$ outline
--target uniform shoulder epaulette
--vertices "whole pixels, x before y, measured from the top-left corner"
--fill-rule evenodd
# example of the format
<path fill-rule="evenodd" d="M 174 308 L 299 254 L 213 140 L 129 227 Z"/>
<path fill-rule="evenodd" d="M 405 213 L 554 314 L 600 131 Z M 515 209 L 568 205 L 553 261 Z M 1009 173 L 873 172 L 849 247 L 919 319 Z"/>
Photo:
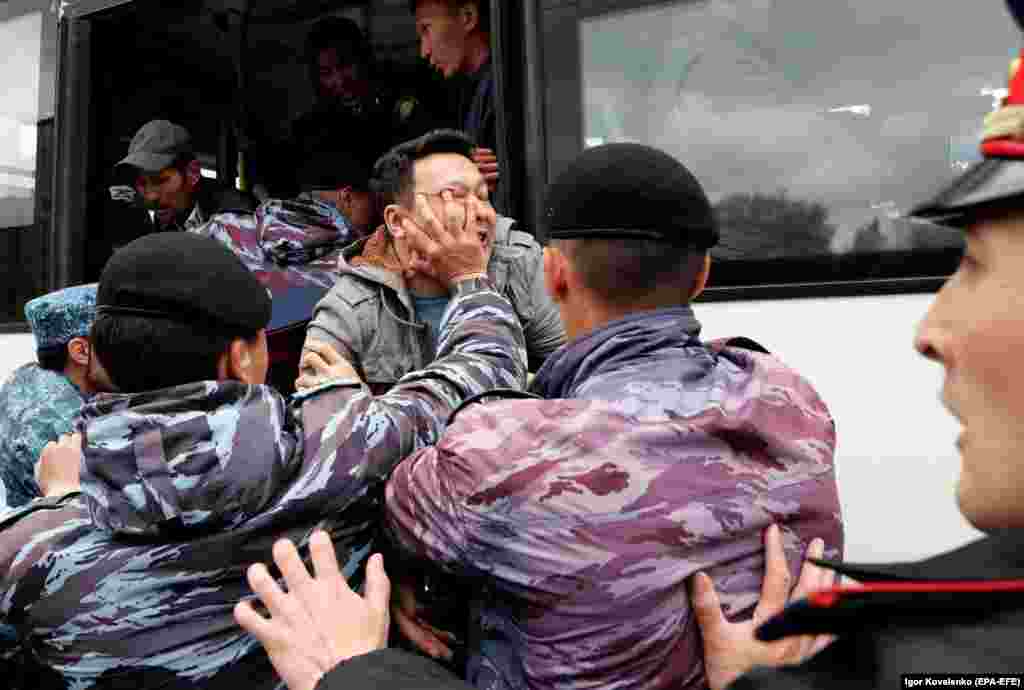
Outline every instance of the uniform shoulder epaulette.
<path fill-rule="evenodd" d="M 5 530 L 29 515 L 42 510 L 58 510 L 74 499 L 82 495 L 77 491 L 53 497 L 39 498 L 17 508 L 0 513 L 0 531 Z"/>

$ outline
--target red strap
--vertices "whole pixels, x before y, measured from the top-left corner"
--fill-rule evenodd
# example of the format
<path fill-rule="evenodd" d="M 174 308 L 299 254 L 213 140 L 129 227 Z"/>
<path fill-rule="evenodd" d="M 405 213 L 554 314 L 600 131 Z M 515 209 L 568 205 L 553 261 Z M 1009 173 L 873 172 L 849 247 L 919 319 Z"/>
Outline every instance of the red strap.
<path fill-rule="evenodd" d="M 918 582 L 891 582 L 837 587 L 812 593 L 807 598 L 812 607 L 828 608 L 836 604 L 842 596 L 870 593 L 963 593 L 1024 592 L 1024 580 L 992 580 L 988 581 L 940 581 Z"/>

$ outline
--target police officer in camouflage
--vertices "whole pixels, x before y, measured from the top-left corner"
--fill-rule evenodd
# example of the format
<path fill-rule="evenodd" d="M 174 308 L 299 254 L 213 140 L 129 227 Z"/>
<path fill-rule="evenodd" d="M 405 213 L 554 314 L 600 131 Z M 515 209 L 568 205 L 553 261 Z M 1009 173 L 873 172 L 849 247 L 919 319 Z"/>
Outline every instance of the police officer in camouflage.
<path fill-rule="evenodd" d="M 244 565 L 269 558 L 272 541 L 286 535 L 304 546 L 316 525 L 328 531 L 348 577 L 358 583 L 380 519 L 383 483 L 401 458 L 435 441 L 445 420 L 463 399 L 496 386 L 520 386 L 526 381 L 522 331 L 508 302 L 495 292 L 484 274 L 484 250 L 475 223 L 446 226 L 432 218 L 431 235 L 447 237 L 446 249 L 431 262 L 454 298 L 435 364 L 404 378 L 389 395 L 373 398 L 349 368 L 288 402 L 263 383 L 267 370 L 266 326 L 272 314 L 267 291 L 236 257 L 215 241 L 187 233 L 151 234 L 124 247 L 108 262 L 99 284 L 92 365 L 106 389 L 83 409 L 77 428 L 82 446 L 65 460 L 76 471 L 81 466 L 81 493 L 27 514 L 0 535 L 0 617 L 17 630 L 24 668 L 32 688 L 274 688 L 283 686 L 257 641 L 232 622 L 232 607 L 252 594 L 244 580 Z"/>
<path fill-rule="evenodd" d="M 546 288 L 559 307 L 570 341 L 539 370 L 530 390 L 542 399 L 489 401 L 460 410 L 437 445 L 420 451 L 399 465 L 387 486 L 387 531 L 399 552 L 391 557 L 393 578 L 417 567 L 394 558 L 425 559 L 467 579 L 465 593 L 476 620 L 468 632 L 468 681 L 477 688 L 627 687 L 632 688 L 706 688 L 700 637 L 686 591 L 686 579 L 701 570 L 718 582 L 734 616 L 749 619 L 756 604 L 763 567 L 762 535 L 770 525 L 793 562 L 815 541 L 813 553 L 841 554 L 843 535 L 834 469 L 835 429 L 831 415 L 809 382 L 748 339 L 704 343 L 690 303 L 702 290 L 709 270 L 708 250 L 718 238 L 712 210 L 700 185 L 681 164 L 660 151 L 633 144 L 615 144 L 586 150 L 552 186 L 549 203 L 550 244 L 545 253 Z M 453 688 L 459 684 L 400 651 L 383 650 L 350 659 L 327 674 L 301 673 L 278 632 L 263 643 L 277 638 L 275 664 L 293 670 L 292 690 L 369 686 L 364 677 L 381 686 Z M 431 624 L 431 612 L 410 604 L 404 592 L 392 612 L 404 633 L 432 657 L 448 656 L 450 639 Z M 355 626 L 317 619 L 321 639 L 350 636 Z"/>
<path fill-rule="evenodd" d="M 72 431 L 73 420 L 88 396 L 95 392 L 87 374 L 91 347 L 88 335 L 95 316 L 96 285 L 87 285 L 68 288 L 31 300 L 25 305 L 25 314 L 36 341 L 38 363 L 27 364 L 16 370 L 0 389 L 0 507 L 18 507 L 41 495 L 33 476 L 33 469 L 45 445 Z"/>

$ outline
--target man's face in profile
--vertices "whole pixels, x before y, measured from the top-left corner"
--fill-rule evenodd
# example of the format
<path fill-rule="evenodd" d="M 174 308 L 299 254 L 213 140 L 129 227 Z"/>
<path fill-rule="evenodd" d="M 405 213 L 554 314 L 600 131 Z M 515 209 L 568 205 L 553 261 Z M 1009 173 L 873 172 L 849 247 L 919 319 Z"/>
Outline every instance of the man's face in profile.
<path fill-rule="evenodd" d="M 965 253 L 959 268 L 940 291 L 919 328 L 915 344 L 919 351 L 941 363 L 946 371 L 941 400 L 963 426 L 958 443 L 963 463 L 956 496 L 963 514 L 971 523 L 983 530 L 1024 526 L 1024 310 L 1020 305 L 1024 298 L 1024 214 L 1002 214 L 976 220 L 969 229 Z"/>
<path fill-rule="evenodd" d="M 462 24 L 458 13 L 453 14 L 448 3 L 442 0 L 425 0 L 416 4 L 416 27 L 420 45 L 420 56 L 425 59 L 447 79 L 455 75 L 465 61 L 467 32 Z"/>

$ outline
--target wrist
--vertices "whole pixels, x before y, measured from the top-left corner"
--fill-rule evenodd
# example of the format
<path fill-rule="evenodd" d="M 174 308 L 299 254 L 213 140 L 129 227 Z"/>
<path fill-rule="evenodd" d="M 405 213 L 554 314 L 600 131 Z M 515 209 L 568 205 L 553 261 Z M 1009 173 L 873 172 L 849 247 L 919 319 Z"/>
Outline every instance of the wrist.
<path fill-rule="evenodd" d="M 483 290 L 494 290 L 493 286 L 487 274 L 467 274 L 451 281 L 448 288 L 451 296 L 453 297 Z"/>
<path fill-rule="evenodd" d="M 45 487 L 40 487 L 44 497 L 54 497 L 61 496 L 80 491 L 80 485 L 66 482 L 55 482 L 46 484 Z"/>

